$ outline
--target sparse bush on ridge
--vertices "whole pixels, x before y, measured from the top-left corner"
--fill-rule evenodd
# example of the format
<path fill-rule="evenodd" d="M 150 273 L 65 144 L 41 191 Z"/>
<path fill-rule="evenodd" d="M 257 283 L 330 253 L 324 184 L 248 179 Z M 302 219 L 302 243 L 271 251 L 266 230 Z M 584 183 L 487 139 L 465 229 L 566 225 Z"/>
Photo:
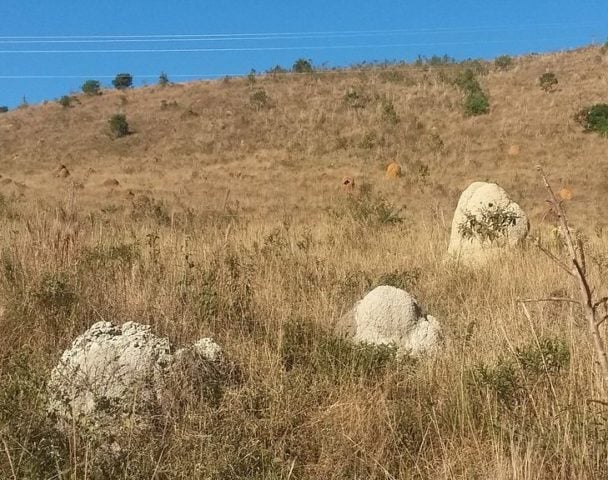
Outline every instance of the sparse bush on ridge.
<path fill-rule="evenodd" d="M 501 55 L 496 58 L 494 64 L 495 62 L 496 67 L 500 69 L 501 70 L 508 70 L 513 64 L 513 59 L 511 56 L 507 55 Z"/>
<path fill-rule="evenodd" d="M 0 106 L 0 114 L 5 113 L 7 113 L 9 110 L 10 109 L 6 106 Z"/>
<path fill-rule="evenodd" d="M 115 88 L 120 90 L 130 88 L 133 83 L 133 78 L 131 74 L 127 73 L 118 73 L 112 81 L 112 83 Z"/>
<path fill-rule="evenodd" d="M 288 70 L 281 66 L 281 65 L 277 65 L 271 68 L 266 71 L 268 74 L 275 75 L 283 74 L 288 73 Z"/>
<path fill-rule="evenodd" d="M 161 72 L 159 76 L 158 83 L 161 87 L 163 87 L 167 86 L 171 83 L 168 76 L 165 72 Z"/>
<path fill-rule="evenodd" d="M 101 93 L 101 85 L 99 81 L 95 80 L 88 80 L 83 83 L 81 90 L 87 95 L 92 96 L 97 95 Z"/>
<path fill-rule="evenodd" d="M 295 73 L 313 73 L 314 70 L 312 64 L 311 60 L 302 58 L 296 60 L 293 65 L 292 70 Z"/>
<path fill-rule="evenodd" d="M 71 96 L 63 95 L 58 101 L 59 105 L 60 105 L 65 108 L 72 106 L 72 104 L 73 100 Z"/>
<path fill-rule="evenodd" d="M 414 63 L 415 66 L 441 66 L 455 64 L 456 60 L 452 57 L 451 57 L 446 54 L 442 56 L 437 55 L 433 55 L 430 57 L 419 55 L 418 56 Z"/>

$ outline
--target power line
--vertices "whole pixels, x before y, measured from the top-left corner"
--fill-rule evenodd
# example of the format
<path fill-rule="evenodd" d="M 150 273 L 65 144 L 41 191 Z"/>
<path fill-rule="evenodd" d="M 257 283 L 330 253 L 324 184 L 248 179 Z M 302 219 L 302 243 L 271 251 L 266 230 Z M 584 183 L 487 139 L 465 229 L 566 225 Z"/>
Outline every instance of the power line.
<path fill-rule="evenodd" d="M 118 40 L 139 39 L 176 39 L 183 38 L 206 39 L 228 39 L 236 37 L 243 39 L 262 37 L 273 37 L 343 35 L 367 35 L 400 34 L 443 33 L 459 33 L 497 31 L 512 30 L 510 31 L 534 28 L 576 28 L 600 26 L 605 26 L 600 22 L 593 22 L 579 23 L 568 22 L 564 23 L 537 23 L 510 25 L 502 25 L 467 27 L 442 27 L 407 29 L 365 30 L 327 31 L 317 31 L 245 33 L 194 34 L 152 34 L 130 35 L 51 35 L 29 36 L 0 36 L 0 40 L 39 40 L 43 41 L 60 40 L 77 40 L 114 39 Z"/>
<path fill-rule="evenodd" d="M 223 52 L 249 52 L 315 50 L 365 49 L 382 48 L 396 48 L 467 45 L 508 44 L 535 41 L 550 41 L 554 38 L 528 38 L 526 39 L 511 39 L 475 41 L 398 43 L 388 44 L 364 44 L 330 45 L 285 46 L 265 47 L 221 47 L 191 48 L 167 48 L 145 49 L 88 49 L 38 50 L 0 50 L 0 54 L 101 54 L 134 53 L 200 53 Z M 560 37 L 561 40 L 573 40 L 575 37 Z"/>
<path fill-rule="evenodd" d="M 428 34 L 465 33 L 485 33 L 509 31 L 519 31 L 534 28 L 554 28 L 565 29 L 586 27 L 596 24 L 534 24 L 526 25 L 495 27 L 447 28 L 437 29 L 356 31 L 334 32 L 294 32 L 259 34 L 212 34 L 206 35 L 202 34 L 182 35 L 144 35 L 122 36 L 103 35 L 97 36 L 19 37 L 0 37 L 0 44 L 9 45 L 38 44 L 79 44 L 122 43 L 153 43 L 186 42 L 249 41 L 317 39 L 340 38 L 355 38 Z"/>

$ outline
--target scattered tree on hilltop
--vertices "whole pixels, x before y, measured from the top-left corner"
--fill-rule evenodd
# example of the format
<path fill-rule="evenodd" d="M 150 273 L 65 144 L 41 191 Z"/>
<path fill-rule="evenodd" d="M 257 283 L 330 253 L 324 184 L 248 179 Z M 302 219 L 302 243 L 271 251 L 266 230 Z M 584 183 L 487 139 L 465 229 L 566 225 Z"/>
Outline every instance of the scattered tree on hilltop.
<path fill-rule="evenodd" d="M 293 72 L 298 73 L 313 73 L 313 67 L 311 61 L 312 60 L 301 58 L 294 62 L 292 69 Z"/>
<path fill-rule="evenodd" d="M 159 76 L 158 84 L 163 87 L 169 85 L 170 83 L 169 77 L 168 76 L 165 72 L 161 72 Z"/>
<path fill-rule="evenodd" d="M 127 73 L 118 73 L 112 82 L 113 86 L 117 89 L 125 89 L 131 87 L 133 82 L 133 78 L 131 74 Z"/>
<path fill-rule="evenodd" d="M 88 80 L 83 83 L 81 89 L 86 95 L 90 95 L 91 96 L 100 94 L 101 88 L 100 82 L 96 80 Z"/>

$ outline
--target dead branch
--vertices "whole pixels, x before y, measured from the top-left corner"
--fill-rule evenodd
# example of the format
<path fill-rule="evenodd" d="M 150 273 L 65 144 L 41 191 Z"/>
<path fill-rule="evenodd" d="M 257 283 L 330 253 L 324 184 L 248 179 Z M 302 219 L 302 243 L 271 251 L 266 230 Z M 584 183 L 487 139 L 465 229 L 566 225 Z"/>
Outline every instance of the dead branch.
<path fill-rule="evenodd" d="M 587 323 L 590 336 L 597 356 L 602 378 L 601 386 L 605 396 L 608 383 L 608 357 L 603 339 L 600 333 L 599 328 L 606 318 L 597 319 L 597 307 L 602 304 L 602 300 L 594 301 L 593 296 L 593 292 L 589 284 L 586 274 L 584 250 L 582 242 L 574 240 L 565 212 L 552 189 L 541 167 L 537 166 L 545 187 L 549 194 L 551 203 L 558 218 L 563 234 L 569 256 L 567 264 L 571 266 L 570 272 L 577 280 L 579 286 L 580 296 L 580 304 L 582 305 Z"/>
<path fill-rule="evenodd" d="M 557 265 L 565 271 L 568 275 L 575 276 L 564 262 L 563 262 L 556 256 L 548 250 L 543 247 L 537 238 L 534 245 L 540 250 L 547 256 Z"/>
<path fill-rule="evenodd" d="M 530 303 L 551 302 L 564 302 L 571 303 L 580 304 L 580 301 L 568 298 L 556 297 L 548 297 L 550 298 L 530 299 L 517 299 L 518 302 L 523 303 Z"/>

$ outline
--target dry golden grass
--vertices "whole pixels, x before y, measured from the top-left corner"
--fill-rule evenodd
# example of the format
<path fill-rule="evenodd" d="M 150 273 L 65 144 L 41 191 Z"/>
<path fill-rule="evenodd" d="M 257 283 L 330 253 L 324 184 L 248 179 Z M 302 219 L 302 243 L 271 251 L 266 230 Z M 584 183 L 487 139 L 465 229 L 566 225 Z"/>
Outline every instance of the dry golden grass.
<path fill-rule="evenodd" d="M 491 71 L 481 79 L 492 106 L 489 116 L 464 119 L 460 105 L 462 92 L 441 79 L 446 71 L 396 68 L 401 76 L 378 70 L 260 78 L 252 88 L 243 79 L 159 87 L 80 98 L 81 104 L 68 110 L 52 103 L 0 116 L 0 174 L 14 181 L 0 184 L 0 294 L 0 478 L 425 479 L 596 479 L 608 476 L 608 421 L 591 349 L 579 311 L 569 304 L 531 304 L 529 319 L 516 300 L 575 294 L 575 288 L 560 269 L 529 246 L 490 266 L 469 270 L 445 261 L 451 216 L 459 193 L 472 180 L 497 180 L 531 214 L 535 231 L 546 231 L 544 195 L 532 166 L 541 162 L 574 197 L 566 203 L 573 220 L 587 235 L 588 260 L 601 295 L 608 266 L 608 240 L 603 229 L 606 189 L 603 164 L 608 140 L 583 133 L 572 117 L 581 106 L 603 100 L 605 60 L 597 49 L 518 59 L 508 72 Z M 147 324 L 179 345 L 212 335 L 241 369 L 241 380 L 225 386 L 222 396 L 210 399 L 184 383 L 176 390 L 172 408 L 158 415 L 158 427 L 143 439 L 125 432 L 130 446 L 124 461 L 104 465 L 95 444 L 76 431 L 69 439 L 56 433 L 44 411 L 45 381 L 61 353 L 77 335 L 99 319 L 120 323 L 131 320 Z M 388 283 L 409 289 L 444 326 L 446 346 L 439 355 L 418 361 L 396 360 L 385 349 L 355 348 L 334 335 L 332 324 L 373 286 Z M 125 111 L 134 134 L 114 140 L 104 133 L 110 115 Z M 546 94 L 535 82 L 544 71 L 556 72 L 559 91 Z M 393 160 L 403 167 L 403 178 L 386 182 L 383 168 Z M 359 195 L 344 195 L 339 180 L 346 175 L 356 177 Z M 400 121 L 385 122 L 378 98 L 391 101 Z M 251 93 L 264 88 L 269 105 L 251 105 Z M 344 97 L 352 86 L 364 108 L 349 107 Z M 53 171 L 63 163 L 71 176 L 57 179 Z M 512 144 L 521 146 L 519 156 L 507 154 Z"/>

